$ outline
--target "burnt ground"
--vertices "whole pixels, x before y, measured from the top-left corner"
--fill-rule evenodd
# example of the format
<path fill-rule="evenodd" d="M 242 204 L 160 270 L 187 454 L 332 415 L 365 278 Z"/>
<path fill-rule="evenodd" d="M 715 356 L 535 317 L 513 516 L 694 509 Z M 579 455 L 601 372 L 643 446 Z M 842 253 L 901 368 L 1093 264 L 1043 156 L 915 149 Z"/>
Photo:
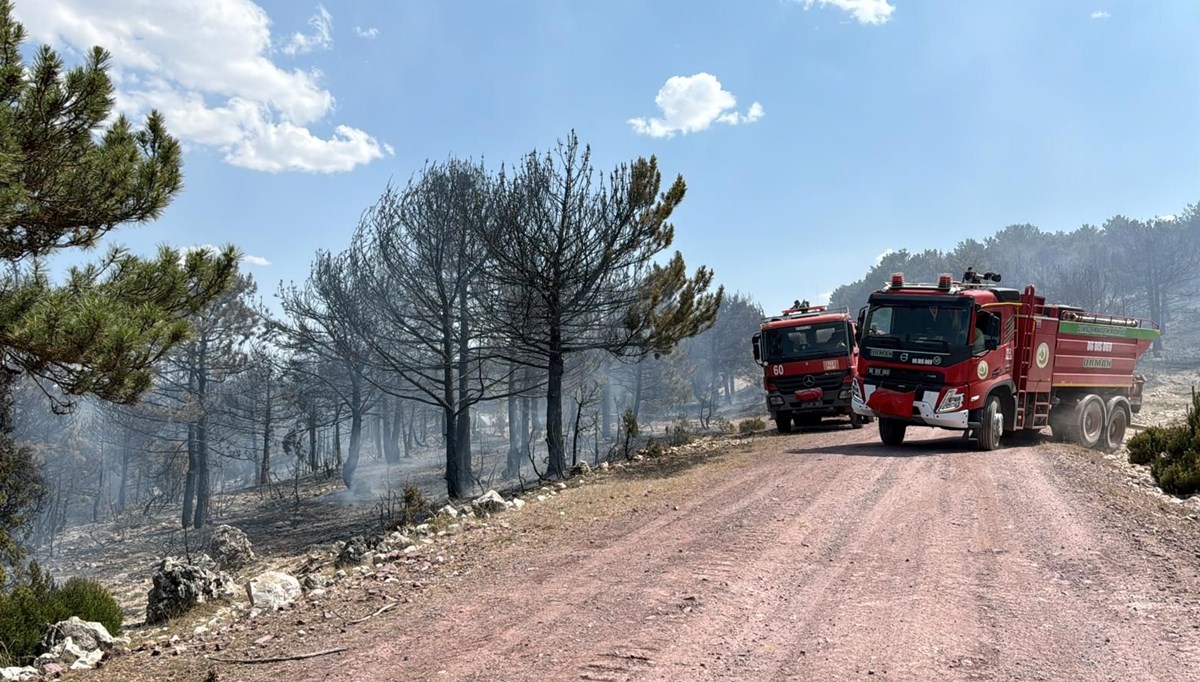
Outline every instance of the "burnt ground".
<path fill-rule="evenodd" d="M 976 452 L 946 433 L 916 429 L 904 447 L 886 448 L 870 427 L 754 437 L 588 477 L 559 494 L 448 536 L 362 576 L 352 575 L 293 610 L 235 621 L 209 611 L 162 630 L 134 630 L 135 647 L 151 639 L 160 645 L 111 660 L 102 670 L 69 677 L 92 680 L 431 680 L 1146 679 L 1192 679 L 1200 657 L 1200 535 L 1197 500 L 1177 501 L 1150 490 L 1104 455 L 1066 445 L 1018 442 L 993 453 Z M 289 656 L 345 648 L 344 653 L 255 665 L 214 660 Z M 174 631 L 183 634 L 175 646 L 163 641 Z M 201 622 L 211 631 L 192 635 Z"/>

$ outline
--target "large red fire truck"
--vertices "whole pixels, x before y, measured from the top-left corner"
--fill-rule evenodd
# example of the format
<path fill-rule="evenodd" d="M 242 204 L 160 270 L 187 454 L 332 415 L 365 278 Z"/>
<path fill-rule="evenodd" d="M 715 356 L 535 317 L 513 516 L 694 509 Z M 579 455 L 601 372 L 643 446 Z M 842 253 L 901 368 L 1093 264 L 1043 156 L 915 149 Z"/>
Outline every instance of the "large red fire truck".
<path fill-rule="evenodd" d="M 790 432 L 793 426 L 816 426 L 825 416 L 848 415 L 852 428 L 860 428 L 865 419 L 852 409 L 852 385 L 858 354 L 854 322 L 847 308 L 831 309 L 798 301 L 795 305 L 778 316 L 765 318 L 758 333 L 752 339 L 755 360 L 763 366 L 767 408 L 779 431 Z"/>
<path fill-rule="evenodd" d="M 1108 450 L 1119 447 L 1133 414 L 1139 412 L 1144 378 L 1134 374 L 1135 364 L 1160 332 L 1155 322 L 1128 317 L 1092 313 L 1074 306 L 1047 304 L 1031 284 L 1022 291 L 997 287 L 1001 275 L 968 270 L 960 283 L 943 274 L 935 285 L 906 283 L 902 274 L 893 274 L 889 285 L 870 295 L 869 304 L 860 314 L 861 350 L 854 404 L 857 414 L 878 416 L 881 441 L 889 445 L 900 445 L 910 424 L 961 430 L 984 451 L 999 448 L 1001 434 L 1050 428 L 1055 438 Z"/>

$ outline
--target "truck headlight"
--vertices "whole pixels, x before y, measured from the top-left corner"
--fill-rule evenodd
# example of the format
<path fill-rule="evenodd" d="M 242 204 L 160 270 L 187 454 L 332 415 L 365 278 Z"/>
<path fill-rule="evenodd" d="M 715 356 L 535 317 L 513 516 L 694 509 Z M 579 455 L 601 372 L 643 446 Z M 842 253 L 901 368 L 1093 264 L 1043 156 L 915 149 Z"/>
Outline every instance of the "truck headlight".
<path fill-rule="evenodd" d="M 843 400 L 847 399 L 851 397 L 852 393 L 851 389 L 847 388 L 848 389 L 842 389 L 839 393 L 839 399 Z"/>
<path fill-rule="evenodd" d="M 950 412 L 962 409 L 964 395 L 960 393 L 957 388 L 951 388 L 943 396 L 937 409 L 937 413 Z"/>
<path fill-rule="evenodd" d="M 784 404 L 784 400 L 781 396 L 773 395 L 768 398 L 769 403 L 774 406 L 780 406 Z"/>

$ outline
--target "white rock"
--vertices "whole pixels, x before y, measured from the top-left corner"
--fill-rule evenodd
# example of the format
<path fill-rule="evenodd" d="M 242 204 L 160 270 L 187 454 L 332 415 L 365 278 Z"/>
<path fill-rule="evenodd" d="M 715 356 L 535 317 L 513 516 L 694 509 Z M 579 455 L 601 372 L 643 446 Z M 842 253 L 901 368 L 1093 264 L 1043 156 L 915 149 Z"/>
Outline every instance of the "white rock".
<path fill-rule="evenodd" d="M 247 593 L 252 605 L 265 610 L 277 610 L 294 603 L 301 595 L 302 591 L 299 581 L 289 574 L 278 571 L 267 571 L 250 580 L 246 587 Z"/>
<path fill-rule="evenodd" d="M 453 519 L 459 517 L 459 511 L 452 505 L 448 504 L 441 508 L 438 513 Z"/>
<path fill-rule="evenodd" d="M 547 499 L 548 499 L 546 495 L 537 495 L 535 499 L 539 502 L 543 502 Z"/>
<path fill-rule="evenodd" d="M 512 501 L 513 508 L 518 511 L 522 509 L 526 505 L 525 501 L 519 498 L 514 498 Z"/>
<path fill-rule="evenodd" d="M 69 668 L 73 670 L 94 669 L 103 657 L 104 652 L 98 649 L 85 653 L 70 664 Z"/>
<path fill-rule="evenodd" d="M 39 678 L 40 674 L 37 668 L 26 666 L 24 667 L 10 667 L 0 668 L 0 681 L 7 682 L 25 682 L 29 680 L 34 680 Z"/>
<path fill-rule="evenodd" d="M 473 501 L 472 505 L 476 510 L 491 513 L 496 513 L 505 510 L 505 501 L 503 497 L 494 490 L 490 490 Z"/>
<path fill-rule="evenodd" d="M 103 624 L 97 622 L 83 621 L 75 615 L 68 619 L 54 624 L 51 631 L 46 634 L 45 643 L 50 647 L 69 638 L 80 648 L 85 651 L 99 650 L 108 650 L 115 644 L 114 639 Z"/>

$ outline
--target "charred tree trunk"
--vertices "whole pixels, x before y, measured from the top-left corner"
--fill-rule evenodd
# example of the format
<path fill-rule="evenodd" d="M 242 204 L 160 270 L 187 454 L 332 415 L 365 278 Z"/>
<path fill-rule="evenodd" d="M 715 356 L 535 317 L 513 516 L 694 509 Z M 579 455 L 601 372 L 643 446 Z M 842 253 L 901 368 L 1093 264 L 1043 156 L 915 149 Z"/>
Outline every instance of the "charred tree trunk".
<path fill-rule="evenodd" d="M 121 461 L 121 482 L 118 490 L 117 513 L 123 513 L 126 507 L 129 471 L 131 452 L 132 430 L 125 426 L 123 437 Z"/>
<path fill-rule="evenodd" d="M 349 451 L 344 465 L 342 469 L 342 476 L 344 484 L 349 488 L 353 487 L 355 473 L 359 462 L 361 447 L 363 416 L 362 389 L 360 376 L 356 373 L 351 373 L 351 398 L 350 402 L 351 420 L 351 426 L 349 440 Z"/>
<path fill-rule="evenodd" d="M 546 400 L 546 439 L 548 450 L 547 477 L 562 478 L 566 472 L 562 417 L 562 385 L 564 370 L 564 360 L 562 352 L 562 331 L 556 324 L 552 324 L 549 331 L 549 349 Z M 555 311 L 551 311 L 552 317 Z"/>
<path fill-rule="evenodd" d="M 602 434 L 603 438 L 607 441 L 612 439 L 613 416 L 612 412 L 613 404 L 613 399 L 611 387 L 611 382 L 606 379 L 603 387 L 601 411 Z"/>
<path fill-rule="evenodd" d="M 408 431 L 404 422 L 404 401 L 397 398 L 395 402 L 396 408 L 392 411 L 391 420 L 391 431 L 392 443 L 396 449 L 396 462 L 400 461 L 401 453 L 401 447 L 403 447 L 403 457 L 408 457 L 413 456 L 409 449 L 409 444 Z"/>
<path fill-rule="evenodd" d="M 464 289 L 458 293 L 459 312 L 457 335 L 458 346 L 457 351 L 457 397 L 459 407 L 457 411 L 456 457 L 458 462 L 458 473 L 460 494 L 469 491 L 473 480 L 471 464 L 471 443 L 472 437 L 471 410 L 467 400 L 469 385 L 469 335 L 470 331 L 467 304 L 467 293 Z"/>
<path fill-rule="evenodd" d="M 516 395 L 518 387 L 517 369 L 514 365 L 510 370 L 507 389 L 509 395 L 507 399 L 508 445 L 508 450 L 504 474 L 506 478 L 518 477 L 524 453 L 520 445 L 520 404 L 521 398 Z"/>
<path fill-rule="evenodd" d="M 272 435 L 272 417 L 273 407 L 270 381 L 269 378 L 265 387 L 265 406 L 263 416 L 263 428 L 262 445 L 258 476 L 258 485 L 267 485 L 270 481 L 271 462 L 270 457 L 270 447 Z"/>
<path fill-rule="evenodd" d="M 197 471 L 198 467 L 196 451 L 196 423 L 187 423 L 186 449 L 188 462 L 185 479 L 181 525 L 184 529 L 189 527 L 193 519 L 196 488 Z M 189 371 L 189 389 L 194 390 L 195 378 L 195 373 Z"/>

